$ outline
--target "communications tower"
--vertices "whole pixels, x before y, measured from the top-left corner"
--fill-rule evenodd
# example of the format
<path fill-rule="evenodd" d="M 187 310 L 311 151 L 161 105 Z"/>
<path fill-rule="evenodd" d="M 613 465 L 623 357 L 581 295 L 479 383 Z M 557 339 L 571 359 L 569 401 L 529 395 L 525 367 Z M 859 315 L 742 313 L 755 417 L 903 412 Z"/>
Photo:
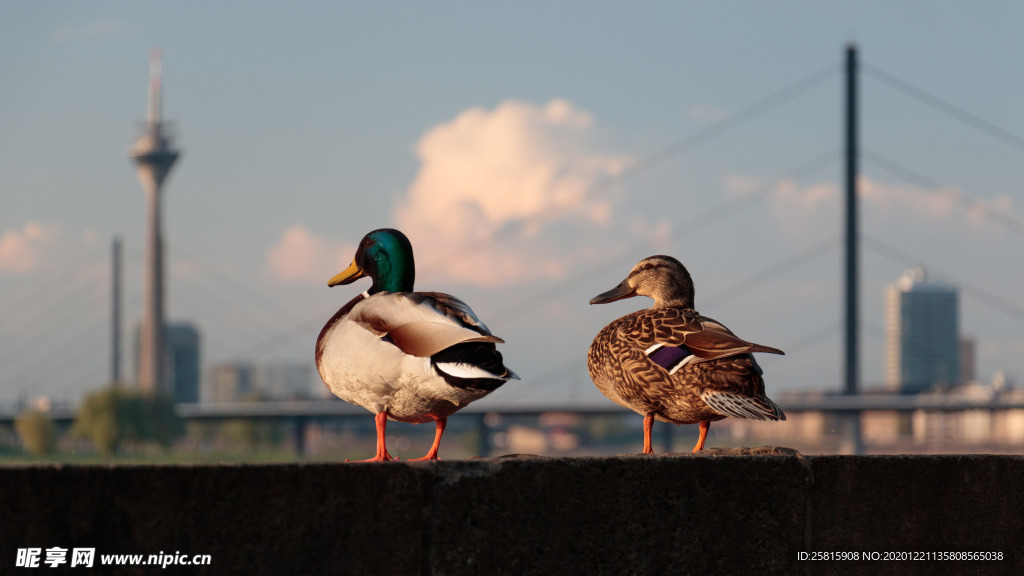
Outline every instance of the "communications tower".
<path fill-rule="evenodd" d="M 139 356 L 137 381 L 140 388 L 173 396 L 165 375 L 164 340 L 164 299 L 163 252 L 160 210 L 162 188 L 167 176 L 179 155 L 161 118 L 161 54 L 159 49 L 154 49 L 151 55 L 147 118 L 140 137 L 128 154 L 134 160 L 138 176 L 146 195 L 146 232 L 143 295 L 143 310 L 139 342 Z"/>

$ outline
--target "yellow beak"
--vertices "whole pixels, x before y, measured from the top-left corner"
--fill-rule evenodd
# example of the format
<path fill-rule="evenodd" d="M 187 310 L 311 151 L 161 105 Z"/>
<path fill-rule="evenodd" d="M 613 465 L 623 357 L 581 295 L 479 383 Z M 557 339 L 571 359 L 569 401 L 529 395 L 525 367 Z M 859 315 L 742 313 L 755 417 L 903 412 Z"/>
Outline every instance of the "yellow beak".
<path fill-rule="evenodd" d="M 331 287 L 338 285 L 348 284 L 366 275 L 356 264 L 354 260 L 345 270 L 331 278 L 328 282 L 328 286 Z"/>

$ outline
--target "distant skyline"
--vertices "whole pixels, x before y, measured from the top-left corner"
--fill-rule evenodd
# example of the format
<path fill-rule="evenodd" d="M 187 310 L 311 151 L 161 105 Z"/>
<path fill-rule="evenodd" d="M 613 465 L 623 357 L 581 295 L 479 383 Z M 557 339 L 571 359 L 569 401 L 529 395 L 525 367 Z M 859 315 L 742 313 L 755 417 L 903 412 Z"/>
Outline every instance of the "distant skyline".
<path fill-rule="evenodd" d="M 1017 61 L 1024 7 L 1018 4 L 757 2 L 624 5 L 604 2 L 498 5 L 421 5 L 134 3 L 4 3 L 0 9 L 0 185 L 0 404 L 41 395 L 73 401 L 109 379 L 109 242 L 124 238 L 125 334 L 137 323 L 141 309 L 144 197 L 126 153 L 145 117 L 149 53 L 157 45 L 163 50 L 163 112 L 183 153 L 164 189 L 167 320 L 193 322 L 201 332 L 203 367 L 226 361 L 309 361 L 319 327 L 364 285 L 328 289 L 325 281 L 348 264 L 357 241 L 373 227 L 400 227 L 415 245 L 418 289 L 447 291 L 464 298 L 506 343 L 500 350 L 521 377 L 480 403 L 511 406 L 557 402 L 606 403 L 586 377 L 584 354 L 597 330 L 616 317 L 648 304 L 638 299 L 592 308 L 588 298 L 615 285 L 644 256 L 663 252 L 680 258 L 695 278 L 697 308 L 753 341 L 784 349 L 788 355 L 761 359 L 769 392 L 838 390 L 841 372 L 840 206 L 843 48 L 853 40 L 866 70 L 861 80 L 862 386 L 881 386 L 885 379 L 884 290 L 908 268 L 923 263 L 933 276 L 960 287 L 961 333 L 977 340 L 977 378 L 987 382 L 997 370 L 1024 379 L 1024 271 L 1019 254 L 1024 245 L 1024 65 Z"/>

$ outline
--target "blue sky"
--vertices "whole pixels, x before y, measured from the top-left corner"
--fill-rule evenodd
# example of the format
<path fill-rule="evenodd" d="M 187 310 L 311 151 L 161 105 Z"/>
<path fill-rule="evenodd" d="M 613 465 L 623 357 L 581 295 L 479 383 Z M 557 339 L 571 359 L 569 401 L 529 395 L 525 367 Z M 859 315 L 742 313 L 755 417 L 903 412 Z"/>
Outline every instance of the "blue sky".
<path fill-rule="evenodd" d="M 108 245 L 115 234 L 125 240 L 126 328 L 137 320 L 140 303 L 144 197 L 126 153 L 145 114 L 149 51 L 158 45 L 164 53 L 164 118 L 172 122 L 184 155 L 167 182 L 164 215 L 169 273 L 168 317 L 196 323 L 204 334 L 203 364 L 235 359 L 310 361 L 319 326 L 360 287 L 326 288 L 365 231 L 399 225 L 417 247 L 419 289 L 449 291 L 463 298 L 504 339 L 507 363 L 524 378 L 484 400 L 495 405 L 604 401 L 586 378 L 583 357 L 593 335 L 609 320 L 647 304 L 638 299 L 592 308 L 586 301 L 620 281 L 636 260 L 653 253 L 670 253 L 688 265 L 697 285 L 697 308 L 750 340 L 786 349 L 788 356 L 764 358 L 768 391 L 837 390 L 840 372 L 840 296 L 841 66 L 844 44 L 854 40 L 874 74 L 861 77 L 863 165 L 863 230 L 874 242 L 862 252 L 864 385 L 881 383 L 884 372 L 883 290 L 913 262 L 925 262 L 934 274 L 971 290 L 961 297 L 961 328 L 979 341 L 978 376 L 985 381 L 998 369 L 1024 378 L 1021 283 L 1024 149 L 944 113 L 883 81 L 888 74 L 1014 135 L 1024 135 L 1024 80 L 1018 55 L 1024 8 L 1015 3 L 898 2 L 563 3 L 400 3 L 383 7 L 349 3 L 199 2 L 25 2 L 0 4 L 0 403 L 43 394 L 71 400 L 108 379 Z M 777 106 L 745 118 L 714 138 L 690 140 L 740 112 L 819 72 L 820 76 Z M 753 191 L 766 191 L 764 198 L 715 220 L 704 215 Z M 688 140 L 694 144 L 653 164 L 652 155 Z M 818 158 L 813 170 L 793 171 Z"/>

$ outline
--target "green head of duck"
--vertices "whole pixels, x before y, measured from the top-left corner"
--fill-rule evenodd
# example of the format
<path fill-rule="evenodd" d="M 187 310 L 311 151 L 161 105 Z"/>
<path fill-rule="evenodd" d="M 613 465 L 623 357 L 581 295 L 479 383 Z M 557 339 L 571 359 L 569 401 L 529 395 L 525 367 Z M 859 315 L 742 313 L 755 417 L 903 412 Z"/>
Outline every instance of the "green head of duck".
<path fill-rule="evenodd" d="M 371 295 L 381 292 L 412 292 L 415 279 L 415 266 L 411 243 L 403 233 L 394 229 L 378 229 L 369 233 L 361 240 L 351 265 L 345 270 L 328 280 L 328 286 L 344 285 L 349 284 L 360 278 L 367 276 L 371 278 L 373 282 L 367 293 Z"/>

